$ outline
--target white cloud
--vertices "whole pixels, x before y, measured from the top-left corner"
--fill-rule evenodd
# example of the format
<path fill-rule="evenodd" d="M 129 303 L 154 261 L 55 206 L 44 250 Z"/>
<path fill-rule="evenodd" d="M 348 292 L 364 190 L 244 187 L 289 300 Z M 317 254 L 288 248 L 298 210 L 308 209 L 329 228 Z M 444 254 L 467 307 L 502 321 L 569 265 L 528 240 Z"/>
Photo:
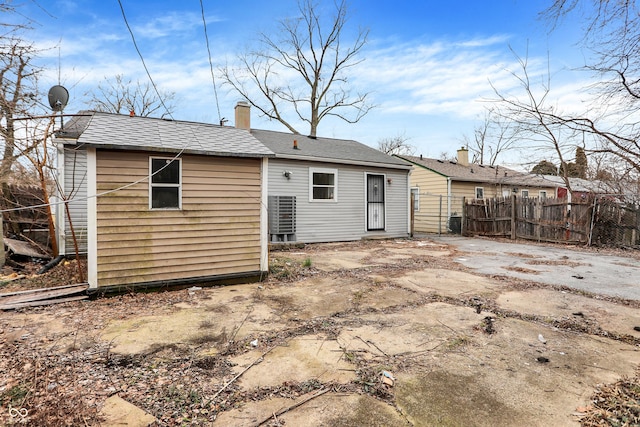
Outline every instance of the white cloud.
<path fill-rule="evenodd" d="M 152 39 L 167 37 L 178 37 L 195 29 L 202 27 L 202 15 L 191 12 L 172 12 L 165 15 L 153 18 L 141 25 L 135 25 L 133 29 L 136 37 Z M 207 24 L 221 21 L 221 19 L 216 17 L 207 17 Z"/>

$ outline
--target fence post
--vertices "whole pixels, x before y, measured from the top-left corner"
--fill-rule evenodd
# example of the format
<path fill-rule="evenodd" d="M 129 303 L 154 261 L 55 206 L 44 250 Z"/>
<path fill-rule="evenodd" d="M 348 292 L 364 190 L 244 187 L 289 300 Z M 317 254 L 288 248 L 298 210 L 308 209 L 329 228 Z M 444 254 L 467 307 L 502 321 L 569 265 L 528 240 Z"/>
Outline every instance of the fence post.
<path fill-rule="evenodd" d="M 462 199 L 462 206 L 461 227 L 461 235 L 464 236 L 466 235 L 466 218 L 467 214 L 466 199 L 464 196 Z"/>
<path fill-rule="evenodd" d="M 597 194 L 594 198 L 590 220 L 588 237 L 587 246 L 592 246 L 593 230 L 594 232 L 596 214 L 597 208 L 598 198 Z"/>
<path fill-rule="evenodd" d="M 516 213 L 517 211 L 516 206 L 516 202 L 517 198 L 516 194 L 512 194 L 511 199 L 511 239 L 514 240 L 516 239 L 516 230 L 517 222 Z"/>
<path fill-rule="evenodd" d="M 440 195 L 439 198 L 439 206 L 438 225 L 438 234 L 441 235 L 442 233 L 442 195 Z"/>
<path fill-rule="evenodd" d="M 4 238 L 3 227 L 3 213 L 0 212 L 0 240 L 1 244 L 0 257 L 0 268 L 4 267 L 5 261 L 5 254 L 3 236 Z"/>

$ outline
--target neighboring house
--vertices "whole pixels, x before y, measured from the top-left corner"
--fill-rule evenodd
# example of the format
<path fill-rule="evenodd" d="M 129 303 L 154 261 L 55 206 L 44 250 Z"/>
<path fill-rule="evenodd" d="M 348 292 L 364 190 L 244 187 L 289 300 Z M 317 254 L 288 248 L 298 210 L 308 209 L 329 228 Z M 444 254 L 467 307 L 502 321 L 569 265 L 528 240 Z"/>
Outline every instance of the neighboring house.
<path fill-rule="evenodd" d="M 56 136 L 59 158 L 59 175 L 63 198 L 70 199 L 69 208 L 80 251 L 87 255 L 89 288 L 99 288 L 148 285 L 153 286 L 239 279 L 260 276 L 268 271 L 268 253 L 266 181 L 267 159 L 274 154 L 246 130 L 207 124 L 91 112 L 73 118 Z M 61 254 L 74 254 L 71 230 L 64 208 L 61 204 L 57 216 Z"/>
<path fill-rule="evenodd" d="M 409 174 L 412 168 L 410 164 L 355 141 L 320 137 L 314 138 L 297 134 L 251 129 L 251 134 L 276 154 L 268 162 L 269 233 L 271 242 L 299 242 L 303 243 L 348 241 L 370 238 L 408 237 L 410 230 L 409 192 Z M 250 110 L 248 104 L 240 102 L 236 108 L 236 124 L 250 130 Z"/>
<path fill-rule="evenodd" d="M 571 190 L 571 195 L 573 199 L 586 199 L 589 195 L 600 194 L 611 194 L 616 192 L 612 188 L 602 181 L 596 180 L 590 180 L 573 177 L 568 177 L 569 183 Z M 550 175 L 536 175 L 537 178 L 548 183 L 548 185 L 555 187 L 555 197 L 560 198 L 567 197 L 568 193 L 567 185 L 563 177 Z"/>
<path fill-rule="evenodd" d="M 516 194 L 523 197 L 539 197 L 543 198 L 555 196 L 555 185 L 545 182 L 534 175 L 526 174 L 500 166 L 491 166 L 468 163 L 468 150 L 463 148 L 457 151 L 457 161 L 448 161 L 417 156 L 396 156 L 413 164 L 414 169 L 411 175 L 411 191 L 414 202 L 414 230 L 418 232 L 440 233 L 450 231 L 459 232 L 464 198 L 469 199 L 479 199 Z"/>

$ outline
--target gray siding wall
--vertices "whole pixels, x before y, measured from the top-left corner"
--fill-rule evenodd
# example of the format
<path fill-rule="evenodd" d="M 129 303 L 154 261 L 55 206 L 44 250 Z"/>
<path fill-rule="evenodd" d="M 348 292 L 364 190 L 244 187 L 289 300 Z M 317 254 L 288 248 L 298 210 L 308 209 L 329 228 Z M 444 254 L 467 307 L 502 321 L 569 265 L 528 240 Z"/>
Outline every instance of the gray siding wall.
<path fill-rule="evenodd" d="M 72 200 L 69 204 L 69 208 L 73 226 L 78 244 L 80 254 L 87 254 L 87 157 L 86 150 L 80 149 L 72 149 L 64 147 L 64 187 L 65 197 Z M 74 255 L 75 251 L 71 229 L 63 204 L 61 206 L 60 213 L 64 218 L 64 231 L 65 251 L 64 255 Z"/>
<path fill-rule="evenodd" d="M 365 237 L 408 237 L 408 171 L 391 169 L 278 159 L 269 159 L 269 167 L 268 192 L 269 196 L 296 196 L 296 241 L 305 243 L 358 240 Z M 367 231 L 366 198 L 366 173 L 384 174 L 386 179 L 390 179 L 391 183 L 386 182 L 386 226 L 384 231 Z M 309 202 L 309 168 L 319 168 L 334 169 L 338 170 L 337 202 Z M 285 170 L 291 172 L 290 179 L 283 176 Z"/>

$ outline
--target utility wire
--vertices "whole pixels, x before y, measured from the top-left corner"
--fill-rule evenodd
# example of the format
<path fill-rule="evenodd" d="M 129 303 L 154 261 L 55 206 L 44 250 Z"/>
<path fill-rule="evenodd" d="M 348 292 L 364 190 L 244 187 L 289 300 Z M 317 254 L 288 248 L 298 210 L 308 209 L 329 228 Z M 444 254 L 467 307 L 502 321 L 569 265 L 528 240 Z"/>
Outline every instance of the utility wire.
<path fill-rule="evenodd" d="M 191 144 L 188 140 L 176 155 L 171 158 L 167 164 L 157 171 L 128 184 L 93 195 L 89 195 L 80 199 L 73 197 L 69 199 L 32 206 L 7 209 L 0 209 L 0 212 L 10 212 L 43 207 L 60 205 L 79 200 L 85 200 L 102 196 L 122 190 L 151 179 L 156 174 L 160 172 L 175 160 L 179 158 L 183 153 Z M 165 104 L 149 71 L 142 54 L 137 44 L 135 37 L 126 17 L 122 1 L 118 0 L 124 22 L 131 36 L 133 44 L 140 58 L 146 73 L 157 95 L 160 102 L 173 121 L 175 119 Z M 222 124 L 222 117 L 221 117 L 218 97 L 212 61 L 203 2 L 200 0 L 201 10 L 210 67 L 216 103 L 220 124 Z"/>
<path fill-rule="evenodd" d="M 130 34 L 135 48 L 140 58 L 144 68 L 151 83 L 157 95 L 160 102 L 173 121 L 174 118 L 171 112 L 167 107 L 164 102 L 152 77 L 145 62 L 142 54 L 137 44 L 135 37 L 126 17 L 126 14 L 121 0 L 118 0 L 124 22 Z"/>
<path fill-rule="evenodd" d="M 203 3 L 203 0 L 200 0 L 201 11 L 203 23 L 205 39 L 208 53 L 208 57 L 213 85 L 214 92 L 219 121 L 220 125 L 223 125 L 220 109 L 214 72 L 211 53 L 206 21 Z"/>

